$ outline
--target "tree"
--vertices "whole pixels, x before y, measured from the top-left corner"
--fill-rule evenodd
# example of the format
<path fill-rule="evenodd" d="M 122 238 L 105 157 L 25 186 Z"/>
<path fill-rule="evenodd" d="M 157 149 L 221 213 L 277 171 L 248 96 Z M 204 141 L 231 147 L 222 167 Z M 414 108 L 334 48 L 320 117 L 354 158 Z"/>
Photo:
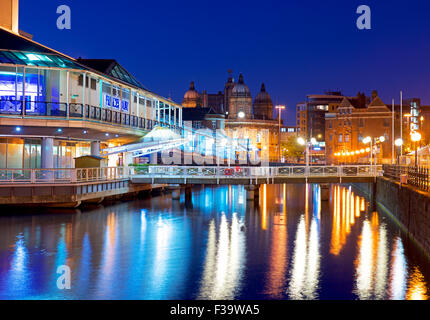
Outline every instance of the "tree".
<path fill-rule="evenodd" d="M 305 151 L 305 146 L 300 145 L 297 141 L 297 137 L 293 135 L 290 135 L 284 143 L 281 143 L 281 147 L 282 153 L 285 158 L 293 159 L 293 161 L 298 162 L 302 158 Z"/>

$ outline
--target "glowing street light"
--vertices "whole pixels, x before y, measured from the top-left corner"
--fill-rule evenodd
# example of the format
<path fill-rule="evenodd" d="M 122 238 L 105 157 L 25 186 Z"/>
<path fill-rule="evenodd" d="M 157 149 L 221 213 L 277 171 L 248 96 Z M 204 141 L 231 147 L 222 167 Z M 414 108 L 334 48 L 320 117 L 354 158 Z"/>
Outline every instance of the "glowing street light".
<path fill-rule="evenodd" d="M 300 137 L 297 139 L 298 144 L 302 145 L 306 145 L 304 144 L 306 143 L 304 138 Z"/>
<path fill-rule="evenodd" d="M 403 145 L 403 139 L 399 138 L 395 140 L 395 144 L 398 148 L 399 147 Z"/>
<path fill-rule="evenodd" d="M 363 143 L 366 144 L 370 143 L 371 144 L 370 149 L 370 163 L 372 166 L 373 162 L 373 145 L 372 141 L 373 142 L 371 137 L 369 136 L 363 139 Z"/>
<path fill-rule="evenodd" d="M 245 113 L 243 111 L 240 111 L 240 113 L 239 111 L 237 115 L 239 116 L 237 117 L 242 119 L 245 118 Z"/>
<path fill-rule="evenodd" d="M 400 154 L 400 150 L 403 144 L 403 139 L 399 138 L 397 139 L 396 139 L 394 143 L 396 144 L 394 145 L 398 147 L 397 156 L 397 164 L 399 164 L 400 160 L 399 162 L 400 158 L 399 160 Z"/>
<path fill-rule="evenodd" d="M 416 131 L 412 131 L 414 132 L 411 132 L 411 140 L 414 142 L 415 146 L 415 167 L 417 167 L 418 163 L 418 154 L 417 156 L 418 148 L 418 143 L 421 139 L 422 137 L 420 133 Z"/>

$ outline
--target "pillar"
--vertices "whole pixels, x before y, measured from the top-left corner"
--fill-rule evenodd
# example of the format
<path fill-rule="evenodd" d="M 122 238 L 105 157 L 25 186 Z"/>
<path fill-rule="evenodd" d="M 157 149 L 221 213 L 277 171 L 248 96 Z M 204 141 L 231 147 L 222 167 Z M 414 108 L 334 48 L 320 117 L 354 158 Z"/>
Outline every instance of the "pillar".
<path fill-rule="evenodd" d="M 54 139 L 52 138 L 42 138 L 41 153 L 41 167 L 44 169 L 50 169 L 54 168 L 54 160 L 53 153 Z"/>
<path fill-rule="evenodd" d="M 324 201 L 329 201 L 330 197 L 330 185 L 328 184 L 322 184 L 320 185 L 321 195 L 321 200 Z"/>
<path fill-rule="evenodd" d="M 192 199 L 192 186 L 188 184 L 185 187 L 185 198 L 186 202 L 191 201 Z"/>
<path fill-rule="evenodd" d="M 248 185 L 246 186 L 245 187 L 246 193 L 246 197 L 248 201 L 253 201 L 259 197 L 259 186 L 253 185 Z"/>
<path fill-rule="evenodd" d="M 133 164 L 133 160 L 132 153 L 130 152 L 126 152 L 122 155 L 124 155 L 124 164 L 123 162 L 124 167 L 126 167 L 130 165 L 131 164 Z"/>
<path fill-rule="evenodd" d="M 101 152 L 100 143 L 100 141 L 92 141 L 91 144 L 91 155 L 96 156 L 98 156 L 99 157 Z"/>
<path fill-rule="evenodd" d="M 150 156 L 150 164 L 157 164 L 157 153 L 155 152 L 156 153 L 151 153 Z"/>

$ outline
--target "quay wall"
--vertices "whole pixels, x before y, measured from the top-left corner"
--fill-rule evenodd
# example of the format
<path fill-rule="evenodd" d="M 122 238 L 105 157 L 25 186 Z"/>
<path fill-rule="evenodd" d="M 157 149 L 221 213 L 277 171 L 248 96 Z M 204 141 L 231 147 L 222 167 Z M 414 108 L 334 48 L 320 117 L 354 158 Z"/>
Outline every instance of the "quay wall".
<path fill-rule="evenodd" d="M 421 191 L 409 185 L 402 185 L 397 182 L 384 177 L 378 177 L 375 183 L 367 183 L 353 184 L 353 186 L 368 196 L 376 210 L 376 206 L 393 218 L 396 223 L 422 248 L 426 255 L 430 257 L 430 193 Z"/>

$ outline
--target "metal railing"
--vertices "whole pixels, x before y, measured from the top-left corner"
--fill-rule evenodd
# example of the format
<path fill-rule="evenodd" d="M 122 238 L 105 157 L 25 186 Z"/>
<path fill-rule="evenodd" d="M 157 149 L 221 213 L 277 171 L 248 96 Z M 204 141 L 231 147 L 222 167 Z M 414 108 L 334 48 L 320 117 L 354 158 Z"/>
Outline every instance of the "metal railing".
<path fill-rule="evenodd" d="M 102 108 L 98 106 L 86 105 L 74 103 L 69 103 L 30 101 L 26 102 L 27 107 L 24 114 L 20 102 L 16 103 L 2 100 L 0 96 L 0 114 L 8 117 L 21 116 L 32 118 L 43 117 L 51 117 L 67 119 L 78 119 L 96 121 L 139 129 L 152 130 L 157 125 L 179 131 L 183 130 L 178 122 L 174 123 L 170 123 L 148 119 L 122 112 L 118 110 Z"/>
<path fill-rule="evenodd" d="M 397 165 L 384 165 L 383 168 L 384 173 L 384 177 L 389 178 L 398 182 L 402 182 L 401 176 L 406 176 L 407 184 L 411 185 L 421 190 L 426 191 L 430 191 L 430 169 L 427 167 L 421 167 Z"/>
<path fill-rule="evenodd" d="M 252 179 L 259 178 L 269 178 L 290 177 L 294 178 L 313 177 L 374 177 L 382 175 L 382 166 L 360 165 L 354 166 L 313 166 L 267 167 L 208 167 L 200 166 L 196 167 L 190 166 L 151 166 L 140 168 L 133 168 L 132 174 L 137 175 L 141 175 L 153 178 L 248 178 Z"/>
<path fill-rule="evenodd" d="M 59 169 L 0 169 L 0 184 L 52 184 L 83 183 L 88 182 L 109 181 L 129 178 L 130 171 L 128 167 L 106 167 L 102 168 L 81 168 Z"/>

